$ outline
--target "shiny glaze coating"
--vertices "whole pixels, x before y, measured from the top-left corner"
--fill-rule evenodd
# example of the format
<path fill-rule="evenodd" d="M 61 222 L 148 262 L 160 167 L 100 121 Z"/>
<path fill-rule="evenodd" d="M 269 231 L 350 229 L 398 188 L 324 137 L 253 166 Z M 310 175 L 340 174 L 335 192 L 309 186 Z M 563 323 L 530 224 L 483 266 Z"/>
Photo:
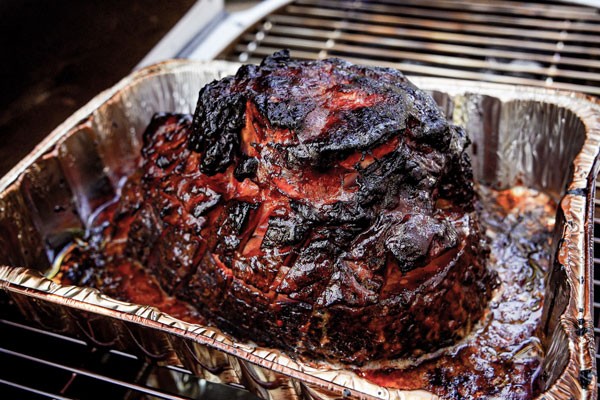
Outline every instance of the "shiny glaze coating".
<path fill-rule="evenodd" d="M 550 265 L 551 242 L 556 206 L 548 197 L 538 192 L 520 187 L 502 191 L 495 191 L 485 187 L 479 187 L 482 210 L 481 224 L 488 236 L 491 252 L 488 267 L 497 272 L 500 282 L 485 316 L 468 336 L 459 342 L 434 354 L 427 354 L 420 358 L 369 362 L 359 368 L 348 366 L 361 376 L 384 387 L 408 390 L 426 389 L 445 399 L 466 399 L 495 398 L 522 400 L 534 398 L 540 393 L 539 381 L 544 353 L 540 328 L 546 278 Z M 188 303 L 163 292 L 154 275 L 135 261 L 129 259 L 121 263 L 113 262 L 101 270 L 103 278 L 85 283 L 95 285 L 105 293 L 124 301 L 157 306 L 161 310 L 186 321 L 205 325 L 210 322 Z M 84 267 L 81 263 L 86 260 L 78 247 L 63 262 L 62 284 L 72 284 L 77 281 L 76 271 L 94 271 L 90 265 Z M 109 208 L 100 218 L 111 214 Z M 98 277 L 97 273 L 89 276 Z"/>
<path fill-rule="evenodd" d="M 406 389 L 426 389 L 445 399 L 460 399 L 471 400 L 484 398 L 514 400 L 534 399 L 540 392 L 539 381 L 544 353 L 541 321 L 546 281 L 550 267 L 552 234 L 557 205 L 547 196 L 539 192 L 521 187 L 496 192 L 485 187 L 480 187 L 482 210 L 481 222 L 489 239 L 491 252 L 489 262 L 490 268 L 497 272 L 500 282 L 485 317 L 467 338 L 435 357 L 423 358 L 406 367 L 391 363 L 370 366 L 358 371 L 360 375 L 382 386 Z"/>
<path fill-rule="evenodd" d="M 420 355 L 450 344 L 467 334 L 483 313 L 496 279 L 485 267 L 486 247 L 479 231 L 464 131 L 448 124 L 432 99 L 409 83 L 399 71 L 357 66 L 335 59 L 316 62 L 295 61 L 278 52 L 258 66 L 243 66 L 236 76 L 211 83 L 202 89 L 195 116 L 157 114 L 144 134 L 141 169 L 123 188 L 121 197 L 90 236 L 90 257 L 98 266 L 134 260 L 152 271 L 165 291 L 193 304 L 215 324 L 241 337 L 307 356 L 360 364 L 370 360 Z"/>

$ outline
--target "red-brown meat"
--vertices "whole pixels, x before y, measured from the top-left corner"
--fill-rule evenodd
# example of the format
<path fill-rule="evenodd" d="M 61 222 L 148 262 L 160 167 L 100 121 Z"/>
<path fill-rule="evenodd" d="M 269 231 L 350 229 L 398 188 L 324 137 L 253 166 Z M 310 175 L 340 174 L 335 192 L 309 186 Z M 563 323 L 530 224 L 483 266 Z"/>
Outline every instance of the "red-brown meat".
<path fill-rule="evenodd" d="M 478 227 L 468 158 L 464 150 L 468 140 L 460 128 L 449 125 L 431 98 L 418 89 L 396 70 L 356 66 L 337 59 L 309 62 L 291 60 L 284 51 L 266 59 L 260 66 L 243 66 L 235 76 L 213 82 L 201 90 L 195 115 L 156 115 L 144 135 L 142 171 L 128 182 L 111 223 L 115 227 L 100 234 L 104 242 L 95 258 L 110 262 L 127 257 L 139 261 L 155 274 L 166 291 L 192 303 L 220 327 L 242 338 L 312 356 L 354 363 L 420 354 L 450 344 L 464 335 L 481 315 L 490 296 L 493 277 L 485 268 L 485 250 Z"/>

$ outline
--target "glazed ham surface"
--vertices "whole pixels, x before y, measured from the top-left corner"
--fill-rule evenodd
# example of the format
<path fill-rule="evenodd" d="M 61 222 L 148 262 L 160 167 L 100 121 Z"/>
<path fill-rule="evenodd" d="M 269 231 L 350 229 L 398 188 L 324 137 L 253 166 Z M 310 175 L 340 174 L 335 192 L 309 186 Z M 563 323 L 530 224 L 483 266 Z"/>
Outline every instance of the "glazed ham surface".
<path fill-rule="evenodd" d="M 432 99 L 395 70 L 354 65 L 335 59 L 308 62 L 291 60 L 284 51 L 265 59 L 260 66 L 242 66 L 236 75 L 209 84 L 201 90 L 195 115 L 156 114 L 145 132 L 140 171 L 128 180 L 107 224 L 90 237 L 92 258 L 99 266 L 134 260 L 153 274 L 166 292 L 190 303 L 216 325 L 240 338 L 312 357 L 359 364 L 372 360 L 421 355 L 452 343 L 464 336 L 481 316 L 491 293 L 494 277 L 485 267 L 486 248 L 479 230 L 469 160 L 465 150 L 468 141 L 462 129 L 448 124 Z"/>

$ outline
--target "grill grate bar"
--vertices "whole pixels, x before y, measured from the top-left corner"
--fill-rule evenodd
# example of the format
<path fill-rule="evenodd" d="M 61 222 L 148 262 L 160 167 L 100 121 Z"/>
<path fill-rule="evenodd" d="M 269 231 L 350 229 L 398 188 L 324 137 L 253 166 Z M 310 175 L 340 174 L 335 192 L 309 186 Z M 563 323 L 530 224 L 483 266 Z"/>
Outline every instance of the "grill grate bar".
<path fill-rule="evenodd" d="M 544 82 L 538 80 L 526 78 L 518 78 L 505 75 L 500 75 L 488 74 L 480 72 L 438 67 L 401 62 L 393 62 L 381 60 L 356 58 L 354 55 L 349 55 L 341 51 L 337 52 L 327 51 L 327 54 L 320 54 L 313 51 L 306 51 L 306 49 L 298 50 L 292 46 L 288 46 L 292 51 L 292 56 L 307 59 L 319 59 L 328 56 L 339 56 L 351 62 L 359 64 L 393 68 L 397 68 L 405 72 L 421 75 L 438 76 L 451 76 L 455 79 L 478 80 L 500 83 L 506 83 L 537 86 L 545 86 Z M 250 52 L 246 45 L 236 45 L 235 50 L 241 54 L 246 54 L 248 58 L 244 57 L 242 61 L 249 62 L 260 62 L 262 58 L 272 54 L 281 48 L 261 46 Z M 554 82 L 552 87 L 558 89 L 577 91 L 585 91 L 589 93 L 600 95 L 600 86 L 595 87 L 559 82 Z M 250 53 L 253 57 L 249 58 Z"/>
<path fill-rule="evenodd" d="M 328 26 L 333 29 L 342 30 L 361 31 L 375 34 L 426 39 L 434 39 L 441 42 L 469 43 L 486 47 L 507 47 L 518 51 L 526 49 L 538 52 L 543 50 L 552 53 L 568 53 L 579 54 L 586 58 L 588 54 L 600 55 L 600 50 L 588 47 L 574 46 L 562 46 L 558 43 L 542 42 L 534 42 L 480 35 L 471 35 L 459 33 L 406 28 L 373 24 L 368 24 L 371 20 L 367 18 L 363 22 L 349 21 L 345 18 L 332 19 L 322 18 L 321 14 L 315 12 L 314 15 L 306 16 L 290 14 L 276 14 L 268 17 L 268 21 L 276 23 L 283 22 L 291 25 L 321 27 Z"/>
<path fill-rule="evenodd" d="M 282 22 L 269 29 L 269 35 L 294 37 L 319 38 L 331 39 L 337 41 L 358 43 L 369 46 L 380 41 L 391 48 L 400 49 L 420 50 L 430 54 L 434 52 L 448 53 L 479 58 L 502 58 L 512 60 L 525 60 L 557 65 L 571 65 L 581 67 L 591 67 L 600 69 L 600 60 L 584 59 L 526 52 L 511 51 L 499 49 L 442 43 L 433 41 L 421 41 L 401 39 L 400 37 L 382 37 L 374 34 L 366 33 L 351 33 L 337 30 L 333 32 L 329 30 L 321 29 L 323 24 L 314 24 L 315 28 L 297 27 Z M 256 35 L 246 34 L 243 38 L 249 42 L 256 40 Z M 261 43 L 266 39 L 262 38 Z"/>
<path fill-rule="evenodd" d="M 486 0 L 475 1 L 471 0 L 431 0 L 426 2 L 427 6 L 435 9 L 444 8 L 471 12 L 496 13 L 515 15 L 563 19 L 565 18 L 572 19 L 579 19 L 600 21 L 600 15 L 597 14 L 594 8 L 583 6 L 570 5 L 568 6 L 561 2 L 526 2 L 516 1 L 490 2 Z M 423 4 L 422 0 L 403 0 L 404 4 L 418 5 Z M 396 4 L 392 1 L 379 1 L 389 4 Z"/>
<path fill-rule="evenodd" d="M 28 386 L 5 380 L 0 378 L 0 385 L 3 385 L 20 390 L 21 391 L 26 392 L 44 397 L 53 399 L 58 400 L 74 400 L 74 399 L 51 393 L 44 391 Z"/>
<path fill-rule="evenodd" d="M 170 400 L 190 400 L 190 398 L 173 395 L 148 387 L 132 383 L 127 382 L 83 369 L 69 366 L 62 364 L 8 349 L 0 347 L 0 353 L 57 369 L 67 371 L 82 376 L 98 380 L 138 392 L 153 396 L 161 399 Z"/>
<path fill-rule="evenodd" d="M 460 21 L 446 21 L 450 14 L 430 12 L 422 10 L 407 10 L 401 7 L 384 6 L 358 2 L 349 3 L 346 10 L 331 12 L 339 7 L 339 2 L 328 0 L 298 0 L 296 4 L 302 7 L 289 6 L 288 11 L 299 13 L 306 12 L 313 14 L 315 10 L 328 10 L 320 15 L 337 16 L 342 12 L 346 18 L 365 20 L 367 17 L 377 21 L 378 23 L 422 27 L 439 30 L 456 31 L 465 31 L 480 34 L 502 36 L 531 38 L 537 40 L 564 41 L 580 41 L 594 43 L 600 42 L 600 36 L 570 33 L 566 30 L 543 30 L 538 26 L 536 30 L 516 27 L 506 27 L 495 25 L 472 23 L 471 14 L 461 13 Z M 407 17 L 407 15 L 423 16 L 423 14 L 427 14 L 426 18 Z M 402 13 L 402 16 L 393 15 Z M 443 19 L 433 19 L 439 17 Z M 468 21 L 467 23 L 461 21 Z"/>
<path fill-rule="evenodd" d="M 135 355 L 108 348 L 100 349 L 89 345 L 79 339 L 47 331 L 31 325 L 11 307 L 0 319 L 0 331 L 5 339 L 3 345 L 4 349 L 0 348 L 0 364 L 13 366 L 9 370 L 0 368 L 0 380 L 8 383 L 4 385 L 0 381 L 0 393 L 10 392 L 16 398 L 38 399 L 51 398 L 89 398 L 90 394 L 95 398 L 144 399 L 209 399 L 232 398 L 252 400 L 256 398 L 241 386 L 236 384 L 225 385 L 208 382 L 195 377 L 191 372 L 179 366 L 160 366 L 147 362 Z M 36 376 L 35 380 L 28 379 L 29 376 Z"/>
<path fill-rule="evenodd" d="M 391 3 L 385 2 L 368 2 L 354 5 L 366 10 L 370 9 L 381 12 L 416 16 L 420 16 L 426 15 L 433 19 L 464 21 L 471 23 L 493 24 L 511 26 L 519 26 L 538 29 L 539 27 L 554 30 L 564 30 L 600 33 L 600 27 L 594 24 L 585 22 L 579 20 L 573 21 L 564 15 L 555 19 L 547 19 L 548 15 L 543 15 L 544 19 L 540 18 L 532 18 L 515 15 L 509 17 L 502 15 L 495 15 L 489 12 L 465 12 L 464 8 L 445 8 L 441 5 L 431 1 L 426 3 L 421 1 L 413 3 L 404 1 Z M 300 4 L 323 4 L 317 0 L 302 0 Z M 331 0 L 327 2 L 331 5 Z"/>
<path fill-rule="evenodd" d="M 507 17 L 503 15 L 495 15 L 488 12 L 465 12 L 463 8 L 459 9 L 445 9 L 441 6 L 430 8 L 436 4 L 431 2 L 426 3 L 420 2 L 412 4 L 404 2 L 390 3 L 382 2 L 353 3 L 351 6 L 360 8 L 362 10 L 368 11 L 372 10 L 378 12 L 408 15 L 420 17 L 426 15 L 431 18 L 446 20 L 465 21 L 472 23 L 491 24 L 532 28 L 544 28 L 554 30 L 562 30 L 591 32 L 600 33 L 600 28 L 596 25 L 580 21 L 571 21 L 566 16 L 556 17 L 560 19 L 552 19 L 532 18 L 515 16 Z M 298 4 L 332 4 L 331 0 L 324 3 L 318 0 L 301 0 Z M 544 18 L 549 17 L 544 14 Z"/>
<path fill-rule="evenodd" d="M 566 53 L 600 55 L 600 50 L 583 46 L 578 46 L 565 43 L 566 38 L 554 37 L 549 37 L 542 32 L 538 34 L 538 30 L 522 29 L 519 34 L 515 31 L 512 35 L 516 38 L 506 38 L 492 35 L 497 33 L 494 27 L 478 26 L 477 30 L 474 26 L 468 27 L 473 34 L 457 34 L 451 32 L 462 31 L 455 23 L 454 29 L 447 24 L 444 30 L 440 30 L 444 25 L 439 22 L 425 19 L 416 21 L 410 18 L 385 15 L 376 15 L 351 11 L 326 9 L 315 7 L 308 7 L 288 6 L 286 10 L 288 14 L 298 16 L 325 17 L 351 21 L 370 22 L 382 25 L 386 24 L 394 26 L 398 30 L 403 30 L 402 26 L 409 26 L 428 29 L 417 29 L 417 31 L 426 32 L 430 36 L 438 37 L 443 40 L 472 40 L 480 44 L 495 45 L 504 45 L 514 47 L 526 47 L 536 50 L 560 51 Z M 519 36 L 529 39 L 529 42 L 515 37 Z"/>
<path fill-rule="evenodd" d="M 558 2 L 526 2 L 502 0 L 493 3 L 476 0 L 434 0 L 427 3 L 415 0 L 396 2 L 389 0 L 366 0 L 341 3 L 333 0 L 296 0 L 269 15 L 235 40 L 219 57 L 240 62 L 260 62 L 262 58 L 281 48 L 290 48 L 293 57 L 308 59 L 321 59 L 327 57 L 341 57 L 360 64 L 397 68 L 413 75 L 450 77 L 461 79 L 535 86 L 600 95 L 600 15 L 594 7 L 565 5 Z"/>
<path fill-rule="evenodd" d="M 456 57 L 435 54 L 393 50 L 386 48 L 368 47 L 340 44 L 336 41 L 299 39 L 289 36 L 277 36 L 269 35 L 261 41 L 261 44 L 273 47 L 283 47 L 306 48 L 317 52 L 321 51 L 334 52 L 345 52 L 351 54 L 361 53 L 374 58 L 395 58 L 410 61 L 423 62 L 451 67 L 461 67 L 494 70 L 501 72 L 521 72 L 539 75 L 543 77 L 551 76 L 570 77 L 577 74 L 582 78 L 600 83 L 600 73 L 591 73 L 579 71 L 560 70 L 552 66 L 548 68 L 532 65 L 522 65 Z M 249 34 L 242 37 L 249 42 L 255 39 L 253 35 Z"/>
<path fill-rule="evenodd" d="M 4 319 L 0 319 L 0 325 L 5 324 L 20 329 L 66 341 L 84 346 L 87 346 L 87 342 L 67 336 L 44 330 L 35 327 Z M 192 375 L 192 372 L 182 367 L 173 365 L 165 365 L 161 367 L 172 371 L 188 375 Z M 139 358 L 134 355 L 113 349 L 109 349 L 108 352 L 112 354 L 118 355 L 118 356 L 136 360 Z"/>
<path fill-rule="evenodd" d="M 87 346 L 86 342 L 81 340 L 66 336 L 56 333 L 49 331 L 44 330 L 12 321 L 4 319 L 0 319 L 0 326 L 2 324 L 29 331 L 47 336 L 77 344 L 84 346 Z M 130 357 L 135 357 L 134 355 Z"/>

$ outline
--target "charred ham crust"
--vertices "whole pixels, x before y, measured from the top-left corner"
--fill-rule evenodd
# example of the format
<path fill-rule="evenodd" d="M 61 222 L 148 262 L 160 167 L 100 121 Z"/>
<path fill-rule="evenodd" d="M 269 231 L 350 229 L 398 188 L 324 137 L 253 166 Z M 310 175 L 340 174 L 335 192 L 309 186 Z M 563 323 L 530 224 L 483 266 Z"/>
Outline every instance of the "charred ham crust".
<path fill-rule="evenodd" d="M 377 359 L 419 355 L 462 338 L 481 315 L 493 288 L 493 275 L 485 267 L 486 254 L 478 227 L 465 132 L 449 124 L 432 99 L 395 70 L 352 65 L 342 60 L 300 61 L 290 59 L 287 52 L 278 52 L 258 66 L 243 66 L 235 76 L 210 83 L 201 90 L 194 116 L 161 114 L 154 117 L 144 136 L 142 172 L 128 187 L 131 194 L 138 190 L 146 196 L 124 196 L 119 205 L 119 227 L 98 234 L 114 238 L 127 237 L 127 250 L 115 248 L 111 258 L 132 257 L 154 273 L 166 291 L 192 303 L 219 326 L 240 336 L 309 356 L 356 363 Z"/>
<path fill-rule="evenodd" d="M 194 118 L 194 129 L 190 141 L 190 149 L 204 153 L 202 167 L 205 173 L 221 172 L 232 161 L 240 131 L 244 125 L 244 102 L 252 102 L 273 128 L 294 133 L 281 144 L 290 165 L 326 167 L 353 152 L 368 150 L 406 131 L 417 141 L 443 151 L 448 147 L 451 137 L 448 133 L 449 127 L 433 100 L 415 87 L 398 70 L 359 66 L 337 59 L 309 62 L 290 59 L 287 51 L 281 51 L 265 59 L 260 66 L 243 66 L 235 76 L 211 83 L 201 90 Z"/>
<path fill-rule="evenodd" d="M 200 170 L 205 173 L 211 175 L 224 171 L 233 161 L 239 147 L 239 133 L 244 124 L 244 115 L 246 99 L 242 94 L 231 91 L 229 82 L 232 78 L 227 78 L 222 81 L 217 81 L 204 87 L 200 92 L 197 106 L 193 119 L 193 134 L 189 137 L 188 145 L 190 149 L 203 154 Z"/>

